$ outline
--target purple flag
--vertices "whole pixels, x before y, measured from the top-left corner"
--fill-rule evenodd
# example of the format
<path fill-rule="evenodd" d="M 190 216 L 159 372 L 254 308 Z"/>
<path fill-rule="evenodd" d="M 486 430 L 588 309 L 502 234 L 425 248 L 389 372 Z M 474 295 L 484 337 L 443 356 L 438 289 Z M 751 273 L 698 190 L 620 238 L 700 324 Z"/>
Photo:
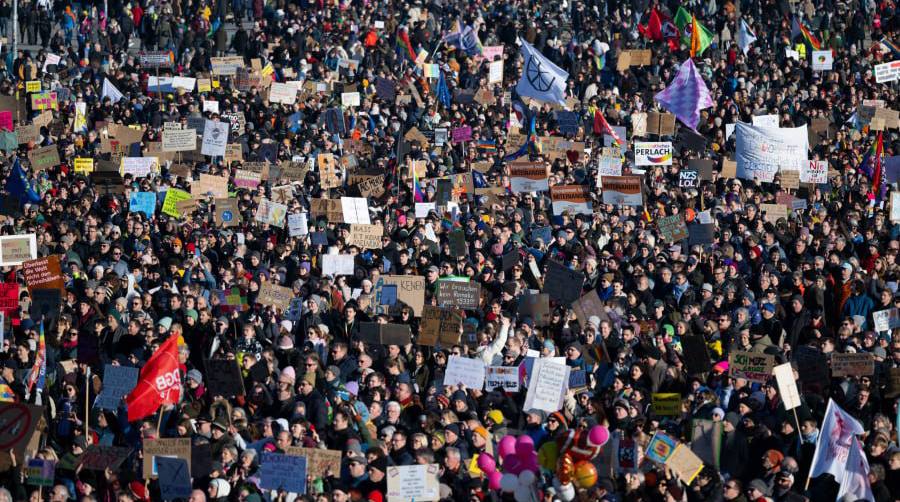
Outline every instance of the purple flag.
<path fill-rule="evenodd" d="M 701 110 L 715 106 L 705 82 L 699 74 L 692 60 L 688 58 L 680 67 L 676 76 L 667 88 L 655 95 L 655 99 L 666 110 L 673 114 L 688 127 L 695 130 L 699 121 Z"/>

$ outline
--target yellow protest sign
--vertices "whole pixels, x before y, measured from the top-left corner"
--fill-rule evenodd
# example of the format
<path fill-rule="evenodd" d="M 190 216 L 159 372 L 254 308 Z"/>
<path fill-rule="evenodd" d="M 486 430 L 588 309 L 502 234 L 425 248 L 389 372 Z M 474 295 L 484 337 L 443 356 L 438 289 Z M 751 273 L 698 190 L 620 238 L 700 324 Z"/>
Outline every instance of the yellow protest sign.
<path fill-rule="evenodd" d="M 91 174 L 94 170 L 94 158 L 76 158 L 74 161 L 74 169 L 76 173 L 87 174 Z"/>

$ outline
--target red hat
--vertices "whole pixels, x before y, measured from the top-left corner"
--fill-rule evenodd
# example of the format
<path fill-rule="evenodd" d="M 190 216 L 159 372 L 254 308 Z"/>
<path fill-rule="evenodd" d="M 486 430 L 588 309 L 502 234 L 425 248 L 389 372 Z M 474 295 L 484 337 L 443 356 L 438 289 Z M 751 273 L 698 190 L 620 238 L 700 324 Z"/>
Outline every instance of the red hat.
<path fill-rule="evenodd" d="M 139 481 L 135 480 L 129 484 L 129 488 L 135 497 L 140 500 L 144 501 L 148 500 L 146 486 Z"/>
<path fill-rule="evenodd" d="M 374 502 L 384 502 L 383 495 L 378 491 L 372 491 L 367 495 L 367 500 Z"/>

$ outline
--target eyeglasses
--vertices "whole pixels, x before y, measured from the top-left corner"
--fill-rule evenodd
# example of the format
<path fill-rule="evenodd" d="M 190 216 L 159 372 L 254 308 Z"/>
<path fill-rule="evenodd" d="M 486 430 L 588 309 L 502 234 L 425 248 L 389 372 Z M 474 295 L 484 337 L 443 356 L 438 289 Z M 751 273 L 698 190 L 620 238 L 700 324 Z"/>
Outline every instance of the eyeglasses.
<path fill-rule="evenodd" d="M 306 363 L 305 366 L 307 367 L 311 367 L 316 365 L 316 363 Z"/>

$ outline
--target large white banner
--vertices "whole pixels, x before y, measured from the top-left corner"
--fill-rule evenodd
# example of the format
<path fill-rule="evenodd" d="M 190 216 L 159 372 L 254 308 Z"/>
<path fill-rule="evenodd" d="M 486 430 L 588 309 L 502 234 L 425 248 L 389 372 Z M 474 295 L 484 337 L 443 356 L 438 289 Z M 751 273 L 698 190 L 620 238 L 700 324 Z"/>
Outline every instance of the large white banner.
<path fill-rule="evenodd" d="M 808 166 L 808 138 L 806 125 L 794 128 L 781 128 L 757 127 L 746 123 L 738 122 L 735 129 L 736 141 L 736 160 L 737 164 L 736 177 L 751 180 L 755 179 L 762 182 L 771 182 L 779 169 L 801 171 Z"/>

